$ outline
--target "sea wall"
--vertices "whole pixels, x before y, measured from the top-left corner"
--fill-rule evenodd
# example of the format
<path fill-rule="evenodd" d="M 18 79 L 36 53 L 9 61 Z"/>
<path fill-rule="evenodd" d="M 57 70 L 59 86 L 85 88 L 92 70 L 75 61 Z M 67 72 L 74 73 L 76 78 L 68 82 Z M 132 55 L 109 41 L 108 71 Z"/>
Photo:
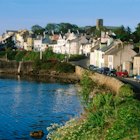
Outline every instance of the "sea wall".
<path fill-rule="evenodd" d="M 33 69 L 33 63 L 31 62 L 23 62 L 9 61 L 0 61 L 0 73 L 14 74 L 18 74 L 22 73 L 23 74 L 29 74 Z"/>
<path fill-rule="evenodd" d="M 89 76 L 92 80 L 97 81 L 99 84 L 104 85 L 110 88 L 110 89 L 116 93 L 118 93 L 120 88 L 121 88 L 122 85 L 124 85 L 124 83 L 113 77 L 111 77 L 101 74 L 94 72 L 92 72 L 86 69 L 79 67 L 81 66 L 76 66 L 76 67 L 75 71 L 77 76 L 80 78 L 81 78 L 84 73 L 87 72 L 88 72 Z"/>

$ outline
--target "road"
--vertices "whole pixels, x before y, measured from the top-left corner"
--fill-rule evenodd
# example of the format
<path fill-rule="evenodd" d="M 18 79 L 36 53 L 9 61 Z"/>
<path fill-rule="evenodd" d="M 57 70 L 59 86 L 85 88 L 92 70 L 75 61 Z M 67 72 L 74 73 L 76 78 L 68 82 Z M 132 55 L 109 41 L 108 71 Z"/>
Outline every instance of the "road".
<path fill-rule="evenodd" d="M 87 69 L 89 65 L 89 58 L 87 58 L 77 61 L 71 61 L 69 62 L 75 65 L 77 65 Z"/>
<path fill-rule="evenodd" d="M 127 84 L 130 84 L 132 86 L 134 93 L 135 91 L 136 97 L 136 98 L 140 99 L 140 83 L 136 82 L 133 78 L 118 78 L 118 79 Z"/>
<path fill-rule="evenodd" d="M 133 90 L 136 94 L 136 96 L 139 100 L 140 98 L 140 83 L 136 82 L 133 78 L 118 78 L 117 76 L 118 79 L 127 84 L 130 84 L 132 86 Z M 84 68 L 88 68 L 89 64 L 89 58 L 85 58 L 87 59 L 83 59 L 78 61 L 71 61 L 72 64 L 77 65 L 78 65 Z"/>

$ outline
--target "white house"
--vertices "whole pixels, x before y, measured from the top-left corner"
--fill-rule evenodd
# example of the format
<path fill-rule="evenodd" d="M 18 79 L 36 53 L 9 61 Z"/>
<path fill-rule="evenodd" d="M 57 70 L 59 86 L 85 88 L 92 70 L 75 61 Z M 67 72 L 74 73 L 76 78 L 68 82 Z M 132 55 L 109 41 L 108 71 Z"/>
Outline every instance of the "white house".
<path fill-rule="evenodd" d="M 91 43 L 87 43 L 85 44 L 81 44 L 79 51 L 79 54 L 84 54 L 85 56 L 89 56 L 91 51 L 92 45 Z"/>
<path fill-rule="evenodd" d="M 41 48 L 43 47 L 42 43 L 42 39 L 34 39 L 34 51 L 38 51 L 43 50 Z"/>
<path fill-rule="evenodd" d="M 94 52 L 91 52 L 90 55 L 90 65 L 94 65 L 100 68 L 103 67 L 104 67 L 104 52 L 103 51 L 99 49 L 100 50 L 94 50 Z"/>
<path fill-rule="evenodd" d="M 56 43 L 53 47 L 53 52 L 56 53 L 66 54 L 66 50 L 65 52 L 66 48 L 65 45 L 66 47 L 66 38 L 64 35 L 62 38 L 62 35 L 59 35 L 59 37 L 57 41 L 57 45 Z"/>
<path fill-rule="evenodd" d="M 108 32 L 101 32 L 101 38 L 97 40 L 94 41 L 92 47 L 90 55 L 90 65 L 94 65 L 100 68 L 103 67 L 107 66 L 106 65 L 106 62 L 105 51 L 112 47 L 114 44 L 114 39 L 110 36 Z"/>
<path fill-rule="evenodd" d="M 67 34 L 68 35 L 62 37 L 61 35 L 60 35 L 56 45 L 54 45 L 53 50 L 53 52 L 58 53 L 71 55 L 74 54 L 83 54 L 88 55 L 90 51 L 91 47 L 90 43 L 89 45 L 88 42 L 88 41 L 85 36 L 80 36 L 80 37 L 74 34 L 74 33 L 71 33 Z"/>

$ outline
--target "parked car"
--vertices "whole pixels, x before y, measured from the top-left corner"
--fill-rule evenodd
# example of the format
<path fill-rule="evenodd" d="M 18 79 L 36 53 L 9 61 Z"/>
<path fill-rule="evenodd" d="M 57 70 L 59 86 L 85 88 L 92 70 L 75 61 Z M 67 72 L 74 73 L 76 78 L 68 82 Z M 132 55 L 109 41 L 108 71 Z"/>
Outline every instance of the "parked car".
<path fill-rule="evenodd" d="M 110 76 L 116 76 L 116 70 L 114 69 L 112 69 L 108 71 L 107 75 Z"/>
<path fill-rule="evenodd" d="M 138 75 L 133 78 L 138 82 L 140 82 L 140 75 Z"/>
<path fill-rule="evenodd" d="M 128 73 L 127 70 L 123 70 L 125 71 L 120 71 L 116 72 L 116 76 L 121 77 L 128 77 Z"/>
<path fill-rule="evenodd" d="M 101 68 L 100 68 L 96 71 L 99 73 L 107 75 L 107 73 L 108 73 L 110 69 L 107 67 L 103 67 Z"/>
<path fill-rule="evenodd" d="M 95 71 L 99 68 L 98 67 L 93 65 L 89 65 L 89 70 Z"/>

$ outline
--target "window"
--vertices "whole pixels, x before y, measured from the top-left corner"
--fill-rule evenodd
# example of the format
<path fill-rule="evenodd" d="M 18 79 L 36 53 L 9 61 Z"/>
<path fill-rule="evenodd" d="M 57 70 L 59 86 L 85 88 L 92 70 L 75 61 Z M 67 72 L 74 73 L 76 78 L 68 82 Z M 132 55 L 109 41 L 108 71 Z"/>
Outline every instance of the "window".
<path fill-rule="evenodd" d="M 112 62 L 112 56 L 109 56 L 109 62 Z"/>

